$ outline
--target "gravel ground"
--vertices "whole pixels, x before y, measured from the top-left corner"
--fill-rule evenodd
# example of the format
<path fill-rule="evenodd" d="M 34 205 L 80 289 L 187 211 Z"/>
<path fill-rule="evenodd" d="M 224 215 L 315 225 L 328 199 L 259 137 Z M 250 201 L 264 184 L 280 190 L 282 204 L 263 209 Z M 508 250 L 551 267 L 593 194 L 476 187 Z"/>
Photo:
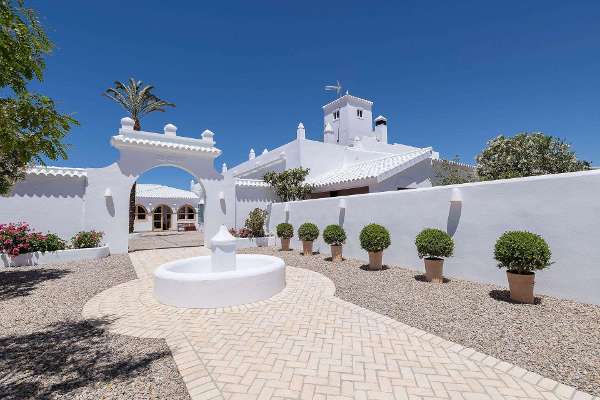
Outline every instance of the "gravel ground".
<path fill-rule="evenodd" d="M 600 307 L 546 296 L 539 296 L 535 305 L 516 304 L 510 302 L 506 288 L 454 279 L 443 284 L 433 284 L 423 281 L 420 272 L 394 266 L 382 271 L 369 271 L 361 268 L 364 263 L 356 260 L 346 260 L 340 263 L 332 263 L 325 255 L 302 256 L 297 251 L 283 252 L 273 248 L 256 248 L 242 251 L 248 253 L 254 252 L 276 255 L 285 259 L 287 265 L 305 268 L 324 274 L 335 283 L 337 297 L 388 316 L 402 322 L 472 348 L 569 385 L 594 395 L 600 395 Z"/>
<path fill-rule="evenodd" d="M 39 399 L 190 399 L 178 371 L 165 340 L 132 338 L 108 333 L 106 329 L 110 320 L 82 319 L 81 310 L 86 301 L 100 291 L 136 277 L 128 256 L 112 256 L 106 259 L 51 266 L 0 268 L 0 399 Z"/>

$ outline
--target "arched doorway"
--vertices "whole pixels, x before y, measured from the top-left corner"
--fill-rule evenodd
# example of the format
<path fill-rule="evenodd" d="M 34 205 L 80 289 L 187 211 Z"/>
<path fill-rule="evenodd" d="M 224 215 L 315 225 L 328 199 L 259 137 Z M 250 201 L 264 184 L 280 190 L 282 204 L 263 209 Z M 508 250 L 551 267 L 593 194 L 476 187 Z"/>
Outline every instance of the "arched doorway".
<path fill-rule="evenodd" d="M 117 162 L 107 167 L 87 170 L 86 207 L 84 213 L 83 227 L 89 226 L 105 232 L 105 240 L 114 254 L 128 252 L 128 241 L 135 237 L 137 233 L 129 233 L 128 222 L 132 210 L 130 199 L 132 185 L 147 171 L 157 167 L 168 166 L 176 167 L 186 171 L 194 177 L 196 183 L 200 183 L 204 190 L 203 198 L 189 204 L 197 208 L 196 217 L 201 222 L 205 237 L 211 237 L 217 232 L 221 223 L 232 227 L 235 222 L 235 182 L 231 175 L 222 175 L 215 170 L 214 161 L 222 152 L 216 147 L 212 132 L 206 130 L 198 137 L 180 137 L 171 129 L 161 133 L 134 131 L 130 118 L 123 118 L 117 134 L 111 138 L 111 143 L 119 152 L 119 158 Z M 140 221 L 150 223 L 153 216 L 151 212 L 159 202 L 155 201 L 151 207 L 146 207 L 148 213 Z M 178 208 L 169 201 L 160 203 L 169 205 L 173 212 L 172 218 L 177 215 Z M 177 226 L 172 219 L 172 226 Z"/>
<path fill-rule="evenodd" d="M 153 231 L 169 231 L 172 227 L 172 217 L 173 211 L 169 206 L 165 205 L 160 205 L 153 209 L 152 228 Z"/>

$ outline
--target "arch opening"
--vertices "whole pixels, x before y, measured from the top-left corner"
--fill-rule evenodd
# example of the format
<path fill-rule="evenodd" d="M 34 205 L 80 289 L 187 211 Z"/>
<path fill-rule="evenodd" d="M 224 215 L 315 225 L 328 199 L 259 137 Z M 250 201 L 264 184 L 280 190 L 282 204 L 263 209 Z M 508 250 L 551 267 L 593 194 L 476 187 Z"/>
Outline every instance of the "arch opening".
<path fill-rule="evenodd" d="M 182 167 L 170 165 L 160 165 L 149 169 L 139 175 L 131 187 L 130 200 L 130 230 L 129 250 L 135 250 L 171 247 L 180 247 L 194 245 L 203 246 L 203 236 L 205 224 L 205 216 L 206 192 L 202 183 L 197 177 Z M 146 243 L 141 245 L 142 240 Z"/>

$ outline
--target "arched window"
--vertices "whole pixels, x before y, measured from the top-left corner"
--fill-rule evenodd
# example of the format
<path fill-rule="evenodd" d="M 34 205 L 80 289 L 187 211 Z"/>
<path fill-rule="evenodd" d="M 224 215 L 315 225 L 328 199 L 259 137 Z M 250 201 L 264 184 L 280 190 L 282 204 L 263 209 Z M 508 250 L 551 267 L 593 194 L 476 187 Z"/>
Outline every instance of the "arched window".
<path fill-rule="evenodd" d="M 178 220 L 188 220 L 193 221 L 195 218 L 195 211 L 193 207 L 189 205 L 185 205 L 185 206 L 180 207 L 178 211 Z"/>
<path fill-rule="evenodd" d="M 144 206 L 140 205 L 136 205 L 135 214 L 135 218 L 139 220 L 144 220 L 146 219 L 147 211 Z"/>

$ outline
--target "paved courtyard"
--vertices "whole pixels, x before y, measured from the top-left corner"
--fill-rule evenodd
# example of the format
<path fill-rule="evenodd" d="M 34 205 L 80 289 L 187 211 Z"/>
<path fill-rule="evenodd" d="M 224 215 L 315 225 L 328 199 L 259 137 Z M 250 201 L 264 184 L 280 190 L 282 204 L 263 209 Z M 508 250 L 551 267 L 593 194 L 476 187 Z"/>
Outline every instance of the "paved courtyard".
<path fill-rule="evenodd" d="M 129 240 L 129 252 L 145 250 L 172 248 L 203 246 L 203 233 L 198 231 L 182 232 L 168 232 L 151 232 L 139 233 L 133 238 Z"/>
<path fill-rule="evenodd" d="M 414 328 L 335 297 L 335 286 L 327 277 L 309 270 L 287 267 L 287 289 L 269 300 L 238 307 L 204 310 L 179 309 L 159 304 L 153 299 L 151 273 L 158 265 L 168 261 L 208 253 L 205 248 L 181 248 L 137 252 L 129 254 L 139 279 L 121 284 L 100 293 L 84 305 L 83 314 L 86 318 L 110 318 L 114 321 L 109 328 L 110 332 L 137 337 L 165 338 L 192 399 L 264 399 L 268 398 L 311 399 L 341 398 L 372 399 L 592 399 L 589 395 L 531 372 Z"/>

